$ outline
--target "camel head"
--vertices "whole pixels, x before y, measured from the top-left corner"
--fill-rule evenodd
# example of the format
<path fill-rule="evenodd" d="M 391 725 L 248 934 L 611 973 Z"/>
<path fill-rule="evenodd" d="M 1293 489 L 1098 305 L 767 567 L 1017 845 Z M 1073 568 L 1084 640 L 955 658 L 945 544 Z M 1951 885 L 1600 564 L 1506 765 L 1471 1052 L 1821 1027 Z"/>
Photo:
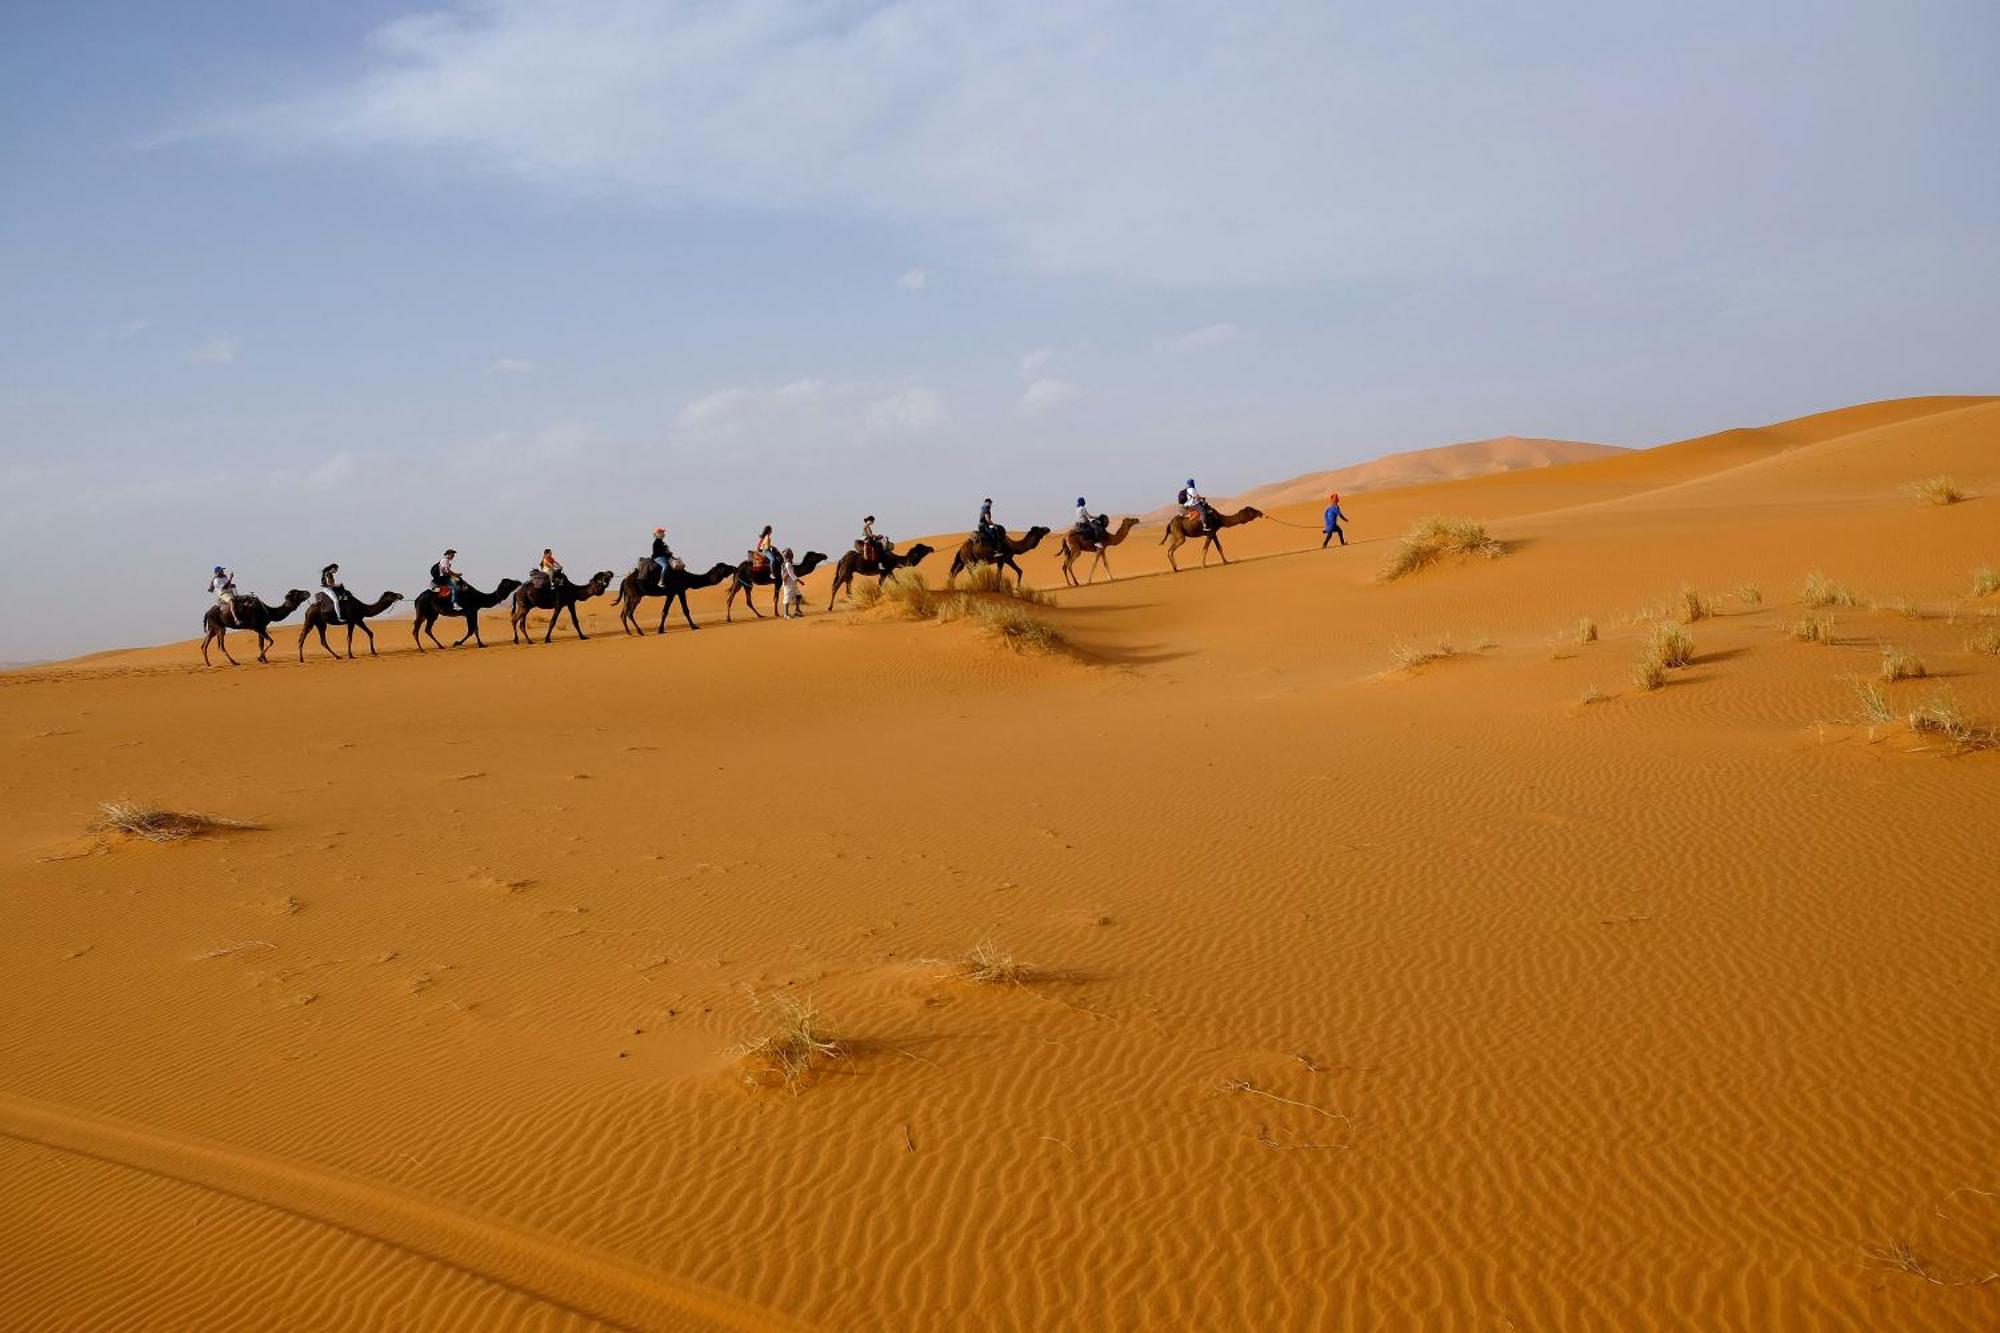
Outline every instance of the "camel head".
<path fill-rule="evenodd" d="M 593 575 L 582 591 L 582 597 L 589 598 L 599 596 L 609 588 L 617 576 L 613 570 L 602 570 Z"/>
<path fill-rule="evenodd" d="M 808 550 L 802 559 L 796 562 L 795 568 L 797 573 L 802 577 L 810 572 L 828 559 L 827 553 Z"/>
<path fill-rule="evenodd" d="M 919 542 L 914 544 L 903 553 L 905 565 L 914 566 L 930 555 L 934 553 L 934 548 L 927 544 Z"/>
<path fill-rule="evenodd" d="M 700 575 L 696 586 L 712 586 L 735 572 L 736 566 L 728 562 L 718 562 Z"/>
<path fill-rule="evenodd" d="M 298 589 L 288 591 L 282 604 L 287 611 L 295 609 L 311 598 L 314 594 L 308 590 Z"/>
<path fill-rule="evenodd" d="M 1242 521 L 1248 521 L 1261 518 L 1265 516 L 1264 512 L 1252 506 L 1244 506 L 1239 516 Z"/>

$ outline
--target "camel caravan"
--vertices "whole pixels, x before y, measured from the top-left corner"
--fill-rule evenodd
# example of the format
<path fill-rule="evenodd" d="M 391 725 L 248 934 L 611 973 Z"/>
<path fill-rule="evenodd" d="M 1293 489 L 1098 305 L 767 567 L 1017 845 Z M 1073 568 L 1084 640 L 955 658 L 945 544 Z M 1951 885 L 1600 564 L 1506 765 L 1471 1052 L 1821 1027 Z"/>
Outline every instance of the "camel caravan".
<path fill-rule="evenodd" d="M 662 600 L 655 634 L 663 634 L 676 604 L 689 630 L 697 630 L 686 595 L 696 589 L 725 585 L 725 622 L 732 622 L 738 599 L 759 620 L 757 591 L 769 587 L 773 618 L 804 616 L 802 581 L 830 557 L 810 549 L 801 556 L 778 544 L 767 524 L 743 560 L 691 572 L 670 549 L 664 527 L 653 532 L 652 548 L 622 578 L 605 569 L 578 583 L 547 547 L 525 579 L 501 578 L 489 592 L 473 587 L 455 567 L 458 551 L 448 548 L 430 570 L 427 585 L 414 599 L 411 635 L 417 650 L 484 646 L 479 613 L 505 608 L 512 644 L 534 644 L 529 618 L 537 610 L 549 614 L 540 642 L 549 643 L 566 615 L 575 638 L 586 639 L 576 607 L 614 590 L 620 626 L 629 635 L 646 635 L 637 615 L 649 598 Z M 316 590 L 292 589 L 275 605 L 238 590 L 233 572 L 218 564 L 207 589 L 213 601 L 204 614 L 201 650 L 204 663 L 212 666 L 211 645 L 230 666 L 239 665 L 225 643 L 231 629 L 256 634 L 260 664 L 276 641 L 269 630 L 304 607 L 296 650 L 301 663 L 314 636 L 327 656 L 352 661 L 357 630 L 372 656 L 378 655 L 369 622 L 406 598 L 389 590 L 366 602 L 343 586 L 337 563 L 323 567 Z M 1057 541 L 1058 557 L 1065 583 L 1076 588 L 1112 573 L 1108 552 L 1125 541 L 1140 519 L 1095 513 L 1079 496 L 1075 520 Z M 903 550 L 876 532 L 874 515 L 868 515 L 853 546 L 835 561 L 827 610 L 852 595 L 856 579 L 873 576 L 879 589 L 899 570 L 916 568 L 937 549 L 920 541 Z M 1226 515 L 1213 508 L 1188 479 L 1162 537 L 1171 570 L 1179 573 L 1176 552 L 1188 542 L 1200 540 L 1203 566 L 1212 550 L 1227 565 L 1221 531 L 1264 516 L 1251 506 Z M 953 550 L 948 579 L 984 564 L 1025 581 L 1016 557 L 1036 550 L 1054 531 L 1037 525 L 1016 537 L 994 520 L 988 497 L 973 531 Z M 462 621 L 464 631 L 448 645 L 435 632 L 439 621 Z M 332 629 L 344 630 L 344 652 L 327 638 Z M 1082 581 L 1075 567 L 1090 556 Z"/>

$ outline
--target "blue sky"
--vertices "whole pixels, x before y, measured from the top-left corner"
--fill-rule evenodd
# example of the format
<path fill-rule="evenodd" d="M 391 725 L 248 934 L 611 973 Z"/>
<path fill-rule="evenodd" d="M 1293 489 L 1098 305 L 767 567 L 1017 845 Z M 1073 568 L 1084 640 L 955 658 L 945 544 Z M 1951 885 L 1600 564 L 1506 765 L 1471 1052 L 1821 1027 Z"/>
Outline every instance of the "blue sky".
<path fill-rule="evenodd" d="M 37 658 L 192 632 L 213 562 L 273 596 L 338 558 L 357 589 L 411 592 L 446 543 L 483 587 L 552 543 L 573 568 L 627 568 L 659 522 L 694 563 L 733 556 L 767 520 L 794 546 L 837 550 L 869 510 L 896 534 L 965 526 L 986 493 L 1015 526 L 1060 520 L 1079 491 L 1107 509 L 1150 508 L 1191 472 L 1212 492 L 1399 449 L 1508 432 L 1641 444 L 1889 395 L 1993 390 L 2000 333 L 2000 10 L 1977 3 L 1008 5 L 754 1 L 601 5 L 507 0 L 453 7 L 13 3 L 0 12 L 0 553 L 31 576 L 0 639 L 0 660 Z M 70 592 L 109 568 L 129 594 L 113 617 L 82 612 Z"/>

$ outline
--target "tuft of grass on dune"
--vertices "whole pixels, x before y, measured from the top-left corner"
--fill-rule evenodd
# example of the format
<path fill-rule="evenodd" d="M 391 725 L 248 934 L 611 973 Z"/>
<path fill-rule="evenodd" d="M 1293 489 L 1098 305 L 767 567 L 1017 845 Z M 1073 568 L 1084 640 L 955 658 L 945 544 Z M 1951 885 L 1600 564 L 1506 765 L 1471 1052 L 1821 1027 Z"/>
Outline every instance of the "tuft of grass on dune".
<path fill-rule="evenodd" d="M 1432 646 L 1427 647 L 1404 641 L 1393 641 L 1389 649 L 1391 657 L 1401 669 L 1412 670 L 1432 662 L 1443 660 L 1459 655 L 1459 650 L 1449 638 L 1441 638 Z"/>
<path fill-rule="evenodd" d="M 982 629 L 1015 649 L 1048 653 L 1056 651 L 1065 645 L 1059 632 L 1045 620 L 1035 615 L 1023 605 L 1007 601 L 995 602 L 975 601 L 969 607 L 969 618 Z"/>
<path fill-rule="evenodd" d="M 1711 605 L 1703 595 L 1691 585 L 1683 584 L 1678 590 L 1675 600 L 1678 619 L 1684 624 L 1691 624 L 1709 617 L 1712 613 Z"/>
<path fill-rule="evenodd" d="M 1946 475 L 1938 475 L 1914 483 L 1910 489 L 1915 499 L 1922 503 L 1940 506 L 1956 504 L 1968 498 L 1951 477 Z"/>
<path fill-rule="evenodd" d="M 1648 655 L 1658 660 L 1662 666 L 1670 669 L 1687 667 L 1693 662 L 1694 646 L 1692 636 L 1679 626 L 1671 622 L 1663 622 L 1656 626 L 1649 642 Z"/>
<path fill-rule="evenodd" d="M 1884 725 L 1896 721 L 1896 716 L 1888 701 L 1886 693 L 1879 684 L 1864 680 L 1854 679 L 1852 685 L 1863 712 L 1863 720 L 1873 725 Z"/>
<path fill-rule="evenodd" d="M 1969 651 L 1991 655 L 2000 655 L 2000 624 L 1986 623 L 1979 628 L 1968 638 L 1966 646 Z"/>
<path fill-rule="evenodd" d="M 1036 979 L 1035 969 L 988 941 L 981 941 L 952 965 L 952 971 L 966 981 L 981 985 L 1025 985 Z"/>
<path fill-rule="evenodd" d="M 1949 691 L 1940 690 L 1924 704 L 1910 712 L 1905 719 L 1909 732 L 1920 737 L 1941 740 L 1947 744 L 1954 755 L 2000 747 L 2000 734 L 1991 728 L 1977 726 L 1967 718 Z"/>
<path fill-rule="evenodd" d="M 1588 617 L 1581 617 L 1573 628 L 1573 639 L 1579 644 L 1586 644 L 1597 641 L 1599 634 L 1598 627 L 1595 621 Z"/>
<path fill-rule="evenodd" d="M 1737 587 L 1734 591 L 1736 598 L 1746 605 L 1760 605 L 1763 597 L 1760 585 L 1753 582 L 1745 582 Z"/>
<path fill-rule="evenodd" d="M 1489 535 L 1483 525 L 1470 520 L 1429 517 L 1421 520 L 1405 534 L 1378 573 L 1378 580 L 1386 582 L 1407 576 L 1448 557 L 1478 556 L 1493 559 L 1505 554 L 1505 545 Z"/>
<path fill-rule="evenodd" d="M 1009 581 L 998 566 L 982 564 L 963 571 L 959 577 L 949 582 L 948 587 L 956 591 L 975 596 L 999 596 L 1034 606 L 1050 606 L 1053 600 L 1050 596 L 1019 581 Z"/>
<path fill-rule="evenodd" d="M 823 1065 L 847 1054 L 841 1041 L 827 1029 L 824 1018 L 811 998 L 778 993 L 759 995 L 751 991 L 752 1005 L 765 1025 L 766 1033 L 736 1050 L 746 1067 L 745 1081 L 757 1087 L 778 1086 L 795 1093 L 808 1084 Z"/>
<path fill-rule="evenodd" d="M 1881 680 L 1888 682 L 1923 678 L 1927 675 L 1925 665 L 1918 656 L 1891 645 L 1884 645 L 1878 674 Z"/>
<path fill-rule="evenodd" d="M 1793 626 L 1791 632 L 1793 637 L 1801 641 L 1832 645 L 1835 640 L 1835 617 L 1816 610 L 1809 610 Z"/>
<path fill-rule="evenodd" d="M 1806 576 L 1802 584 L 1800 596 L 1801 605 L 1808 610 L 1815 610 L 1830 606 L 1854 606 L 1854 596 L 1846 586 L 1831 579 L 1819 570 L 1814 570 Z"/>
<path fill-rule="evenodd" d="M 1067 647 L 1059 631 L 1030 608 L 1053 604 L 1047 594 L 1003 580 L 997 570 L 981 566 L 941 590 L 932 588 L 917 570 L 898 570 L 873 598 L 865 588 L 857 597 L 863 606 L 888 605 L 907 619 L 945 622 L 965 620 L 1011 648 L 1021 651 L 1052 653 Z"/>
<path fill-rule="evenodd" d="M 222 818 L 198 812 L 173 811 L 151 803 L 126 800 L 100 802 L 98 817 L 89 826 L 90 831 L 117 833 L 157 843 L 176 842 L 219 832 L 245 830 L 255 827 L 249 823 Z"/>
<path fill-rule="evenodd" d="M 1986 597 L 2000 590 L 2000 571 L 1990 567 L 1983 567 L 1974 571 L 1971 592 L 1972 597 Z"/>

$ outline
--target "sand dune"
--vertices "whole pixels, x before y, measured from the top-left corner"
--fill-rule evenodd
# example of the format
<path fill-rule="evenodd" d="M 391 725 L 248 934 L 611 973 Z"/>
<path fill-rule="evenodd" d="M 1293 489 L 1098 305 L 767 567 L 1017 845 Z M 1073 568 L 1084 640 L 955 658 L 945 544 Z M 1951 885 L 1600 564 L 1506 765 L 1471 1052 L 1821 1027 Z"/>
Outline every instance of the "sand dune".
<path fill-rule="evenodd" d="M 1512 435 L 1390 454 L 1358 464 L 1304 474 L 1282 481 L 1257 486 L 1225 499 L 1231 507 L 1247 504 L 1265 508 L 1286 505 L 1324 503 L 1328 493 L 1355 494 L 1520 470 L 1546 468 L 1628 452 L 1616 446 Z M 1169 506 L 1149 516 L 1162 518 L 1173 508 Z"/>
<path fill-rule="evenodd" d="M 1974 595 L 1974 570 L 2000 565 L 2000 399 L 1934 398 L 1869 405 L 1637 452 L 1373 491 L 1345 549 L 1317 550 L 1316 496 L 1225 535 L 1232 566 L 1170 575 L 1151 523 L 1110 554 L 1119 579 L 1053 595 L 1062 653 L 1015 653 L 972 624 L 824 611 L 824 573 L 807 621 L 722 624 L 714 593 L 694 598 L 702 632 L 627 638 L 602 600 L 584 616 L 592 640 L 519 650 L 490 616 L 487 651 L 416 654 L 405 622 L 381 621 L 379 659 L 295 662 L 289 626 L 270 665 L 204 672 L 189 642 L 0 675 L 7 1020 L 0 1027 L 0 1309 L 16 1327 L 1622 1328 L 1991 1329 L 2000 1319 L 2000 1254 L 2000 989 L 1991 960 L 2000 922 L 2000 751 L 1962 752 L 1900 720 L 1944 693 L 1976 728 L 2000 725 L 2000 594 Z M 798 1093 L 746 1086 L 740 1057 L 765 993 L 811 995 L 848 1049 Z M 1396 535 L 1431 512 L 1483 521 L 1507 554 L 1377 582 Z M 127 795 L 254 824 L 163 845 L 87 831 L 98 802 Z M 1685 584 L 1706 597 L 1691 664 L 1648 693 L 1630 667 Z M 1811 570 L 1848 586 L 1829 646 L 1792 637 Z M 983 941 L 1034 966 L 1026 984 L 970 985 L 952 964 Z M 1886 644 L 1922 658 L 1926 677 L 1880 684 L 1891 721 L 1862 716 Z M 1906 487 L 1942 472 L 1972 498 L 1927 506 Z M 1060 588 L 1048 548 L 1023 558 L 1031 584 Z M 1409 669 L 1399 646 L 1452 649 Z"/>

